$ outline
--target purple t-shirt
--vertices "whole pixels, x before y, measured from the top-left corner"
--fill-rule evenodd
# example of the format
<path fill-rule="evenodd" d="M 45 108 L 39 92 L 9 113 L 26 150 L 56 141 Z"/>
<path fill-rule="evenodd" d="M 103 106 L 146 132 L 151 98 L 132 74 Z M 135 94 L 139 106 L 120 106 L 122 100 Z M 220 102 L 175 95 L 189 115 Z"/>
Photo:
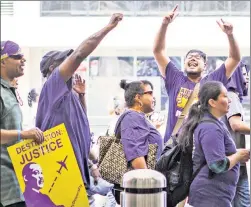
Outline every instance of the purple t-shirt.
<path fill-rule="evenodd" d="M 88 185 L 90 182 L 88 166 L 88 160 L 90 148 L 90 144 L 91 138 L 90 133 L 89 124 L 86 113 L 78 97 L 73 93 L 72 88 L 72 78 L 66 83 L 61 76 L 58 68 L 56 68 L 48 79 L 45 83 L 42 89 L 39 100 L 36 118 L 36 127 L 40 128 L 43 131 L 47 130 L 59 124 L 64 123 L 66 128 L 80 169 L 84 183 Z"/>
<path fill-rule="evenodd" d="M 239 174 L 239 164 L 235 165 L 234 167 L 227 171 L 219 174 L 214 174 L 212 179 L 208 179 L 209 168 L 207 166 L 217 161 L 223 160 L 227 156 L 236 153 L 236 148 L 231 136 L 226 127 L 224 123 L 220 121 L 215 118 L 210 114 L 204 115 L 214 120 L 220 124 L 216 124 L 211 122 L 203 122 L 199 124 L 196 128 L 194 132 L 194 140 L 193 163 L 193 171 L 196 172 L 203 163 L 207 163 L 199 172 L 193 181 L 190 187 L 189 198 L 189 204 L 193 206 L 214 207 L 224 206 L 225 207 L 231 207 L 231 202 L 234 197 Z"/>
<path fill-rule="evenodd" d="M 193 91 L 194 87 L 197 84 L 188 79 L 188 78 L 183 72 L 176 67 L 172 61 L 170 61 L 167 66 L 166 69 L 166 78 L 164 79 L 165 83 L 165 85 L 169 98 L 169 102 L 168 117 L 165 135 L 164 140 L 164 142 L 167 142 L 171 135 L 178 118 L 180 115 L 187 102 L 189 97 Z M 225 74 L 226 74 L 225 64 L 222 64 L 219 69 L 218 69 L 204 77 L 200 82 L 200 86 L 201 85 L 207 81 L 219 81 L 223 83 L 225 86 L 228 82 L 228 80 Z"/>
<path fill-rule="evenodd" d="M 158 144 L 158 149 L 157 160 L 160 156 L 162 151 L 163 145 L 163 140 L 160 134 L 152 124 L 145 118 L 145 114 L 144 113 L 140 113 L 132 110 L 127 110 L 125 116 L 121 115 L 121 116 L 118 121 L 122 119 L 121 124 L 121 139 L 126 158 L 128 162 L 138 157 L 142 157 L 147 156 L 148 152 L 148 148 L 149 144 Z"/>

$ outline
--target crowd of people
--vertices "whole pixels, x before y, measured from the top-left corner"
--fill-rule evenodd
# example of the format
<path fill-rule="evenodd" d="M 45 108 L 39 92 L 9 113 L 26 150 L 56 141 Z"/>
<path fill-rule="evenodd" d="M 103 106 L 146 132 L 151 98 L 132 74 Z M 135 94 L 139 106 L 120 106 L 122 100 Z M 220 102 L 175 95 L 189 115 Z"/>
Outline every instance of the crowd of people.
<path fill-rule="evenodd" d="M 169 108 L 165 134 L 163 139 L 155 124 L 154 125 L 146 116 L 154 112 L 156 102 L 153 92 L 153 84 L 146 80 L 128 82 L 121 79 L 120 87 L 124 90 L 124 99 L 122 103 L 114 98 L 114 124 L 107 130 L 107 135 L 113 135 L 114 131 L 118 130 L 115 123 L 120 122 L 120 135 L 126 160 L 132 169 L 143 169 L 147 168 L 146 160 L 149 144 L 157 144 L 157 159 L 160 158 L 164 144 L 169 142 L 175 125 L 197 83 L 200 83 L 200 90 L 178 134 L 178 141 L 185 146 L 189 143 L 193 143 L 193 168 L 195 172 L 204 162 L 204 165 L 191 184 L 190 191 L 188 197 L 188 203 L 193 206 L 213 207 L 250 206 L 250 199 L 246 163 L 250 157 L 250 151 L 245 148 L 245 134 L 250 134 L 250 128 L 243 120 L 243 111 L 241 103 L 243 96 L 247 95 L 249 72 L 241 62 L 241 56 L 238 44 L 234 37 L 232 24 L 224 21 L 218 22 L 219 28 L 224 32 L 229 43 L 229 52 L 228 57 L 220 67 L 204 77 L 202 75 L 207 63 L 207 55 L 200 50 L 192 49 L 186 53 L 183 73 L 166 55 L 165 51 L 166 33 L 177 14 L 177 5 L 163 20 L 155 39 L 153 50 L 154 57 L 161 75 L 165 83 L 165 87 L 169 98 Z M 22 207 L 26 206 L 24 197 L 19 186 L 11 160 L 6 148 L 25 139 L 34 139 L 38 144 L 44 141 L 43 132 L 62 123 L 65 124 L 77 161 L 88 196 L 90 206 L 95 206 L 94 194 L 98 193 L 109 196 L 109 206 L 115 207 L 120 201 L 120 186 L 114 185 L 103 180 L 97 165 L 90 155 L 91 136 L 85 97 L 85 81 L 75 72 L 83 60 L 92 53 L 106 35 L 110 33 L 123 20 L 123 14 L 115 13 L 105 27 L 85 40 L 74 50 L 70 49 L 65 51 L 50 51 L 43 56 L 40 65 L 41 74 L 46 80 L 39 96 L 34 89 L 29 94 L 29 107 L 38 101 L 36 117 L 34 128 L 27 130 L 22 129 L 22 114 L 16 92 L 17 87 L 12 81 L 24 74 L 25 59 L 18 44 L 11 41 L 1 41 L 1 97 L 0 101 L 1 119 L 1 206 L 7 207 Z M 214 122 L 202 122 L 205 117 L 212 118 Z M 107 190 L 98 189 L 99 184 Z M 212 177 L 208 177 L 211 172 Z M 112 190 L 113 186 L 117 190 Z"/>

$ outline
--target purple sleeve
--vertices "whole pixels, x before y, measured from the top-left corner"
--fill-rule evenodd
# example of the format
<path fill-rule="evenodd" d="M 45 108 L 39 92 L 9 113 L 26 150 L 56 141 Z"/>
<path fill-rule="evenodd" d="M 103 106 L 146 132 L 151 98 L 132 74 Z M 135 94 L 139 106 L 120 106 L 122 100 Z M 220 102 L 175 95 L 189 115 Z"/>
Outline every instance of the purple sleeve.
<path fill-rule="evenodd" d="M 66 83 L 60 74 L 59 68 L 57 67 L 53 72 L 45 83 L 44 88 L 44 96 L 47 97 L 48 103 L 49 106 L 53 107 L 57 107 L 60 102 L 60 101 L 64 96 L 65 95 L 71 91 L 72 87 L 72 79 L 70 79 Z"/>
<path fill-rule="evenodd" d="M 165 84 L 167 91 L 168 95 L 170 91 L 175 85 L 175 84 L 179 79 L 184 78 L 184 75 L 182 71 L 177 68 L 175 64 L 171 61 L 167 64 L 166 69 L 166 77 L 164 78 Z"/>
<path fill-rule="evenodd" d="M 150 132 L 150 130 L 143 117 L 137 116 L 133 114 L 129 114 L 122 120 L 121 125 L 121 138 L 125 155 L 127 161 L 131 161 L 135 159 L 135 158 L 142 157 L 146 156 L 148 153 L 148 147 L 149 143 L 148 140 L 148 136 Z"/>
<path fill-rule="evenodd" d="M 224 62 L 219 68 L 215 70 L 207 76 L 204 78 L 208 81 L 218 81 L 222 82 L 225 87 L 230 80 L 230 77 L 228 80 L 226 76 L 226 70 Z"/>
<path fill-rule="evenodd" d="M 218 161 L 224 160 L 226 156 L 225 150 L 224 139 L 224 135 L 218 127 L 214 124 L 203 124 L 203 128 L 200 130 L 199 134 L 199 138 L 201 146 L 202 147 L 205 158 L 208 165 L 209 166 Z"/>

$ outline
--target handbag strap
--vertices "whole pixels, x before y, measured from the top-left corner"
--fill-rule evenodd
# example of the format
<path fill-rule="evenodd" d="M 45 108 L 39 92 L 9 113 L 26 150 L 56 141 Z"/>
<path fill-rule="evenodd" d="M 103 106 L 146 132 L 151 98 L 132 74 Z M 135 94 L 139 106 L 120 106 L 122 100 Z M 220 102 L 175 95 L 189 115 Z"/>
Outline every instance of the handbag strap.
<path fill-rule="evenodd" d="M 124 118 L 130 111 L 131 110 L 128 110 L 122 114 L 121 117 L 120 116 L 116 124 L 115 129 L 115 136 L 119 141 L 121 138 L 121 123 Z"/>
<path fill-rule="evenodd" d="M 202 168 L 206 165 L 208 164 L 205 162 L 203 162 L 199 167 L 193 174 L 192 176 L 192 180 L 194 180 L 194 179 L 198 174 Z"/>
<path fill-rule="evenodd" d="M 172 135 L 173 136 L 177 134 L 180 128 L 183 123 L 183 122 L 189 111 L 189 110 L 193 103 L 195 99 L 196 98 L 197 98 L 199 91 L 200 85 L 199 81 L 195 86 L 195 87 L 186 104 L 183 110 L 182 111 L 181 115 L 179 116 L 175 126 L 173 130 Z"/>

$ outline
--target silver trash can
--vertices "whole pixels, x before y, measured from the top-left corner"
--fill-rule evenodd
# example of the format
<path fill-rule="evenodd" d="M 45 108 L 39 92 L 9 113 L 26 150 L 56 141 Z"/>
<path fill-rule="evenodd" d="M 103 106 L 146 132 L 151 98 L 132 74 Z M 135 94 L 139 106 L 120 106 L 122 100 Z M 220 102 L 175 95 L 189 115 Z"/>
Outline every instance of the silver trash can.
<path fill-rule="evenodd" d="M 166 192 L 163 190 L 166 186 L 166 179 L 164 175 L 159 172 L 153 170 L 147 169 L 140 169 L 134 170 L 128 172 L 124 174 L 121 187 L 125 189 L 120 195 L 121 207 L 166 207 Z"/>

